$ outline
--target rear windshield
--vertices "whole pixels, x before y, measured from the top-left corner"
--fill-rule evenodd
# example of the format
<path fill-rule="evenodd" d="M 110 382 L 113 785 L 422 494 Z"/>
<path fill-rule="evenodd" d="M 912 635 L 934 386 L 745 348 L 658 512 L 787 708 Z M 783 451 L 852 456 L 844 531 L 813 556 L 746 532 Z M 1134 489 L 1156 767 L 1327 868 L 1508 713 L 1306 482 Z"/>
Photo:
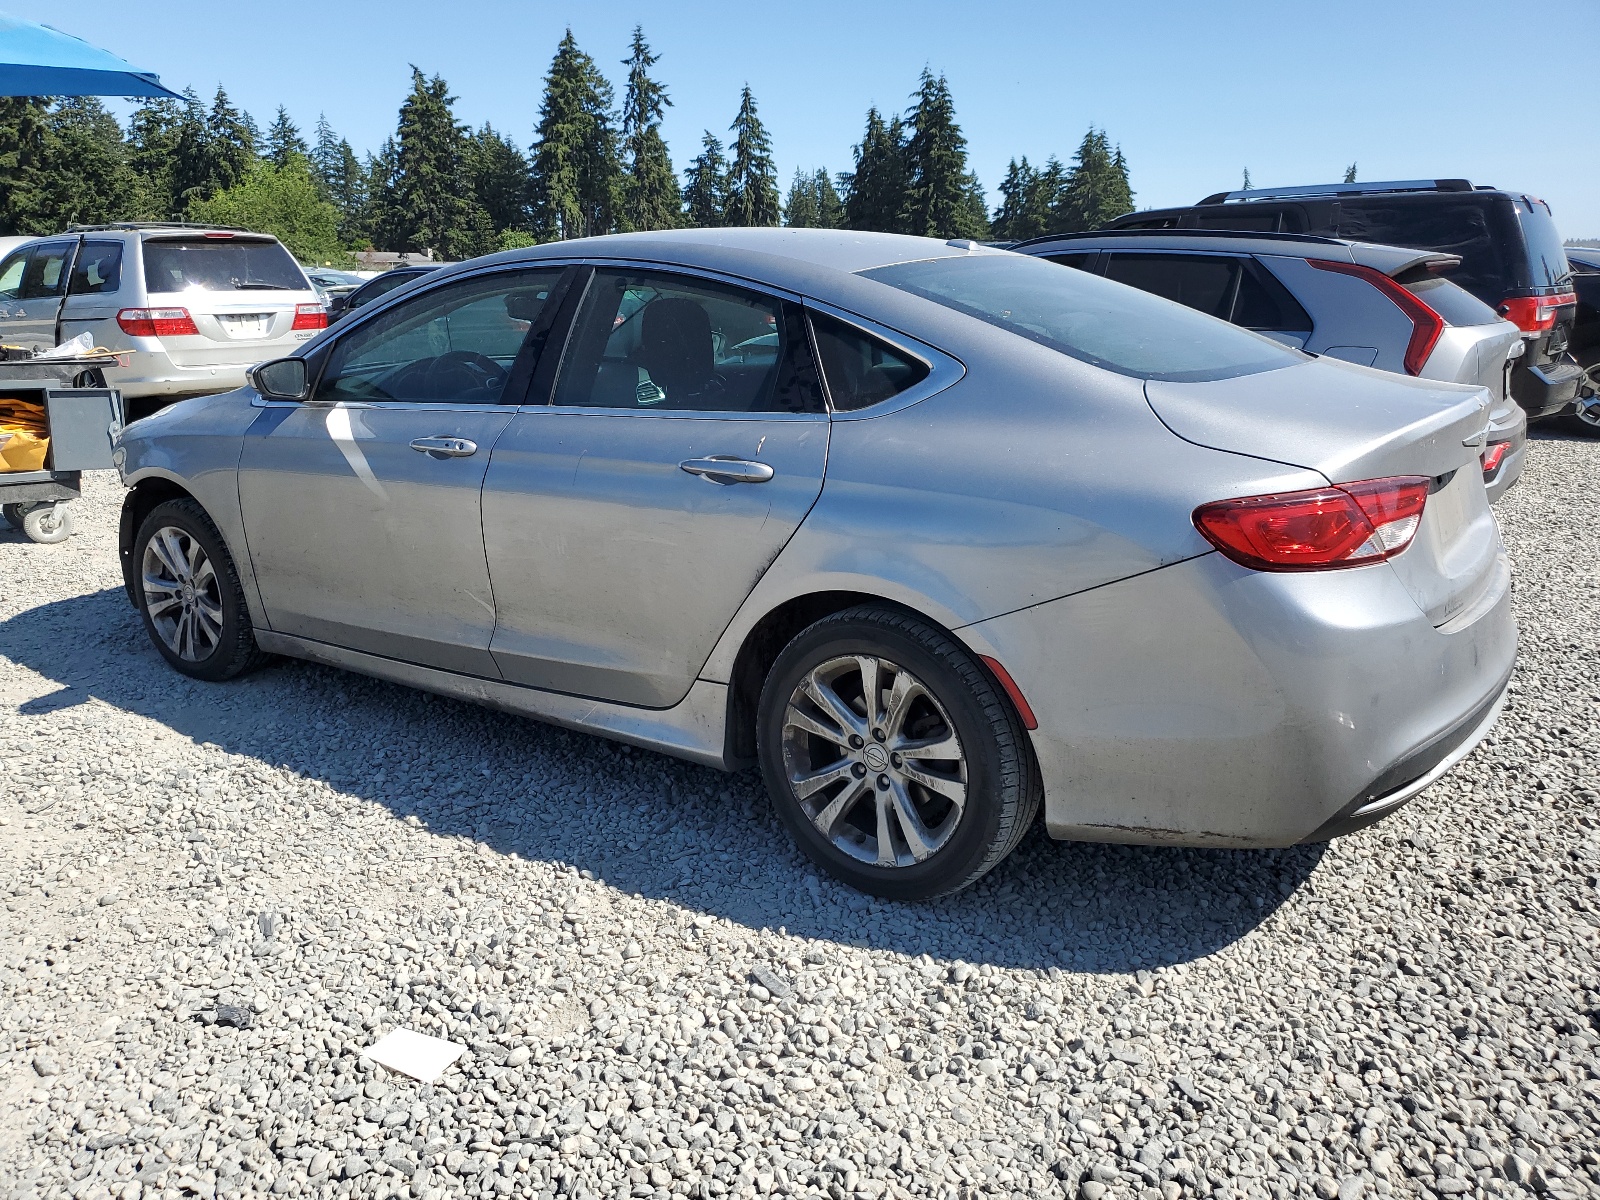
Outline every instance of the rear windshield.
<path fill-rule="evenodd" d="M 1566 285 L 1570 272 L 1562 239 L 1553 219 L 1542 203 L 1518 201 L 1515 206 L 1528 251 L 1531 277 L 1530 286 L 1538 288 Z"/>
<path fill-rule="evenodd" d="M 1341 201 L 1336 232 L 1341 238 L 1458 254 L 1463 262 L 1450 275 L 1451 281 L 1488 303 L 1497 303 L 1517 288 L 1515 265 L 1506 254 L 1506 242 L 1516 235 L 1506 228 L 1492 198 L 1443 200 L 1432 197 L 1374 198 Z"/>
<path fill-rule="evenodd" d="M 193 291 L 276 290 L 307 291 L 311 290 L 297 263 L 278 241 L 207 239 L 146 241 L 143 248 L 145 284 L 150 293 Z"/>
<path fill-rule="evenodd" d="M 1403 285 L 1453 327 L 1493 324 L 1502 318 L 1486 304 L 1450 281 L 1440 278 L 1428 278 Z"/>
<path fill-rule="evenodd" d="M 1301 355 L 1276 343 L 1173 302 L 1081 271 L 1065 270 L 1047 261 L 1019 254 L 991 254 L 910 262 L 863 271 L 862 275 L 935 302 L 1088 363 L 1129 376 L 1174 382 L 1209 381 L 1281 368 L 1301 361 Z"/>

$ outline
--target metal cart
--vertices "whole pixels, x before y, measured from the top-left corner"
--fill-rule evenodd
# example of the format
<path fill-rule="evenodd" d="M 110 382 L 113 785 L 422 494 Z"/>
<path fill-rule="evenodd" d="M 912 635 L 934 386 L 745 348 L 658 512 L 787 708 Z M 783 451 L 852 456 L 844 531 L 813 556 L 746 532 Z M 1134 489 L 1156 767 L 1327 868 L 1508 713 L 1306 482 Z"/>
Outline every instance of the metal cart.
<path fill-rule="evenodd" d="M 106 387 L 100 370 L 107 362 L 105 355 L 90 358 L 0 361 L 0 398 L 26 400 L 43 406 L 50 443 L 43 471 L 0 472 L 0 513 L 12 528 L 21 529 L 32 541 L 46 544 L 65 541 L 74 531 L 73 513 L 66 504 L 81 495 L 81 471 L 114 468 L 113 452 L 124 421 L 120 392 Z"/>

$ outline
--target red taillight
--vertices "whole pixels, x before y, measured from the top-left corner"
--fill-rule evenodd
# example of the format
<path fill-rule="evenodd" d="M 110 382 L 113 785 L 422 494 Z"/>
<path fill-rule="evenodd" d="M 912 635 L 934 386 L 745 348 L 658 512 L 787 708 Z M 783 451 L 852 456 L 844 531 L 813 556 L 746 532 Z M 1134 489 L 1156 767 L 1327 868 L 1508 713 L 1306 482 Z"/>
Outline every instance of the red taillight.
<path fill-rule="evenodd" d="M 1419 298 L 1382 272 L 1359 264 L 1325 260 L 1307 259 L 1308 264 L 1318 269 L 1345 274 L 1365 279 L 1392 301 L 1412 322 L 1413 330 L 1403 357 L 1404 370 L 1410 375 L 1419 375 L 1437 343 L 1445 327 L 1443 318 Z"/>
<path fill-rule="evenodd" d="M 1511 442 L 1500 442 L 1488 446 L 1481 456 L 1482 471 L 1486 478 L 1490 476 L 1497 470 L 1511 448 Z"/>
<path fill-rule="evenodd" d="M 1557 310 L 1564 306 L 1577 304 L 1576 292 L 1567 292 L 1549 296 L 1512 298 L 1502 301 L 1496 311 L 1527 333 L 1537 333 L 1546 331 L 1553 327 L 1557 318 Z"/>
<path fill-rule="evenodd" d="M 297 304 L 291 330 L 311 330 L 327 328 L 328 323 L 326 307 L 319 303 Z"/>
<path fill-rule="evenodd" d="M 131 336 L 156 337 L 193 336 L 199 332 L 192 317 L 185 308 L 160 308 L 156 309 L 123 309 L 117 315 L 117 321 L 123 332 Z"/>
<path fill-rule="evenodd" d="M 1341 568 L 1383 561 L 1406 549 L 1419 526 L 1430 485 L 1429 478 L 1408 476 L 1349 483 L 1326 488 L 1225 500 L 1201 506 L 1192 514 L 1196 527 L 1217 549 L 1241 565 L 1263 571 L 1297 571 Z"/>

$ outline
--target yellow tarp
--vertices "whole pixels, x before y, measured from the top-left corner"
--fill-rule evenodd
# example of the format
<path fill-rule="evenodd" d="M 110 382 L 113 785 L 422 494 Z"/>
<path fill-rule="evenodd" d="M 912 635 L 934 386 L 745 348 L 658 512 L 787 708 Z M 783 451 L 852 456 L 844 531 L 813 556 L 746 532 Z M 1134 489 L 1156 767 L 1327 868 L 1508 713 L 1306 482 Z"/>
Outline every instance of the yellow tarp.
<path fill-rule="evenodd" d="M 44 470 L 49 443 L 47 423 L 43 406 L 36 403 L 0 398 L 0 473 Z"/>

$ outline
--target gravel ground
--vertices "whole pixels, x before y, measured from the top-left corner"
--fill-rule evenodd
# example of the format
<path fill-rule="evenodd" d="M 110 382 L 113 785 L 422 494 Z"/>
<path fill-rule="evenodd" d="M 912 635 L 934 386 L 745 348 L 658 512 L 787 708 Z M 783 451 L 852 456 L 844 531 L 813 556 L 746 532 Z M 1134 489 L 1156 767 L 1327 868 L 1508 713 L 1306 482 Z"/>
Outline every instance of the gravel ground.
<path fill-rule="evenodd" d="M 229 686 L 195 684 L 164 668 L 121 596 L 114 546 L 119 486 L 91 478 L 77 539 L 56 548 L 0 541 L 0 1197 L 352 1196 L 1053 1196 L 1112 1197 L 1600 1195 L 1600 756 L 1600 538 L 1600 443 L 1537 438 L 1526 479 L 1500 510 L 1516 563 L 1523 655 L 1506 715 L 1486 744 L 1431 793 L 1381 825 L 1326 847 L 1247 853 L 1052 844 L 1039 833 L 975 890 L 925 907 L 870 901 L 815 876 L 781 832 L 753 775 L 730 776 L 331 670 L 286 661 Z M 463 1042 L 470 1052 L 435 1085 L 419 1085 L 359 1057 L 379 1035 L 399 1024 Z"/>

